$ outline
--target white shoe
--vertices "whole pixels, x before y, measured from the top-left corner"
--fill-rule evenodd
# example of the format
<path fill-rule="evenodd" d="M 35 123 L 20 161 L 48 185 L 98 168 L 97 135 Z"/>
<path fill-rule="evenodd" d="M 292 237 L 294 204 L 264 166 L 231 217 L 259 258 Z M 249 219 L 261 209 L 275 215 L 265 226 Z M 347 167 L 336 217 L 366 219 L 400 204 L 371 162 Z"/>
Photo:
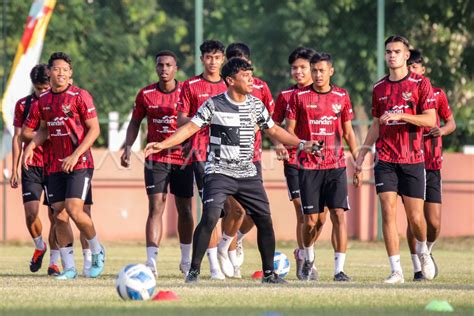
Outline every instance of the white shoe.
<path fill-rule="evenodd" d="M 384 280 L 384 283 L 389 284 L 403 284 L 404 282 L 404 277 L 402 271 L 393 271 L 389 276 L 388 278 Z"/>
<path fill-rule="evenodd" d="M 234 268 L 228 256 L 227 252 L 223 253 L 222 254 L 219 250 L 217 253 L 217 256 L 221 270 L 227 278 L 228 277 L 233 277 L 234 275 Z"/>
<path fill-rule="evenodd" d="M 418 254 L 418 255 L 421 265 L 422 272 L 424 277 L 428 280 L 433 280 L 435 276 L 436 272 L 436 269 L 433 261 L 432 258 L 429 253 L 421 253 L 423 254 Z"/>
<path fill-rule="evenodd" d="M 233 278 L 241 279 L 242 278 L 241 273 L 240 266 L 234 266 L 233 269 L 234 269 Z"/>
<path fill-rule="evenodd" d="M 183 276 L 187 276 L 189 272 L 191 264 L 190 262 L 181 262 L 179 266 L 180 271 L 185 275 Z"/>
<path fill-rule="evenodd" d="M 155 277 L 158 277 L 158 274 L 156 266 L 156 261 L 152 259 L 148 260 L 147 261 L 145 264 L 146 267 L 148 267 Z"/>
<path fill-rule="evenodd" d="M 244 261 L 244 255 L 243 244 L 243 240 L 239 240 L 241 241 L 237 241 L 236 252 L 236 256 L 237 260 L 236 264 L 241 267 Z"/>
<path fill-rule="evenodd" d="M 211 275 L 210 279 L 213 280 L 225 280 L 225 275 L 219 270 L 221 269 L 214 269 L 212 270 L 211 271 Z"/>

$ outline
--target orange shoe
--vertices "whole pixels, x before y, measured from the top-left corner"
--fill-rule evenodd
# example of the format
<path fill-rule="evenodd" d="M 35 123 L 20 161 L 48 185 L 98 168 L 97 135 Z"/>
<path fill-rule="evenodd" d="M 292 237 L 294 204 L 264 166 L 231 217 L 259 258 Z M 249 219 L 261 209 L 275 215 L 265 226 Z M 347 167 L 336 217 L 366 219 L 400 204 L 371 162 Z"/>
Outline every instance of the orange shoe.
<path fill-rule="evenodd" d="M 44 245 L 44 249 L 42 250 L 36 249 L 30 262 L 30 271 L 33 272 L 37 272 L 41 267 L 43 258 L 47 251 L 47 247 L 45 242 Z"/>
<path fill-rule="evenodd" d="M 60 275 L 60 271 L 59 267 L 55 264 L 53 264 L 48 267 L 48 271 L 47 272 L 49 276 L 56 276 Z"/>

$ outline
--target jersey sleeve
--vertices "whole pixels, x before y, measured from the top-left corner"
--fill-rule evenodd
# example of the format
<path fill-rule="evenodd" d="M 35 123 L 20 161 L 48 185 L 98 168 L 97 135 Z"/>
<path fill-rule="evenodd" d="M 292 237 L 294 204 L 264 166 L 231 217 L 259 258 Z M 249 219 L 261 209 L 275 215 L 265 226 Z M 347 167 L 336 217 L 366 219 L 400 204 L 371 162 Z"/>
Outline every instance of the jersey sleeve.
<path fill-rule="evenodd" d="M 191 121 L 199 127 L 202 128 L 202 127 L 210 125 L 212 118 L 214 114 L 215 108 L 214 104 L 211 98 L 210 98 L 202 104 Z"/>
<path fill-rule="evenodd" d="M 13 123 L 14 127 L 18 127 L 21 128 L 23 124 L 23 117 L 24 107 L 21 103 L 21 99 L 16 102 L 14 113 L 14 118 Z"/>
<path fill-rule="evenodd" d="M 284 94 L 280 92 L 275 103 L 275 106 L 272 118 L 276 123 L 281 124 L 285 118 L 285 116 L 288 104 L 283 95 Z"/>
<path fill-rule="evenodd" d="M 375 89 L 374 89 L 372 93 L 372 107 L 371 112 L 373 117 L 378 118 L 381 116 L 380 109 L 377 99 Z"/>
<path fill-rule="evenodd" d="M 189 85 L 188 81 L 187 83 L 186 81 L 183 85 L 177 104 L 177 111 L 180 112 L 184 113 L 188 113 L 190 112 L 191 102 L 191 93 Z"/>
<path fill-rule="evenodd" d="M 259 101 L 258 104 L 259 102 L 260 109 L 259 114 L 257 117 L 257 124 L 261 130 L 272 128 L 275 124 L 270 115 L 269 112 L 266 107 L 263 103 Z"/>
<path fill-rule="evenodd" d="M 39 106 L 39 102 L 34 102 L 31 106 L 30 110 L 26 119 L 24 122 L 24 126 L 29 127 L 27 128 L 35 129 L 39 124 L 41 119 L 40 115 Z"/>
<path fill-rule="evenodd" d="M 432 87 L 430 82 L 428 78 L 424 77 L 423 76 L 419 89 L 419 95 L 418 106 L 421 112 L 431 109 L 434 109 L 436 106 L 436 100 L 434 96 Z"/>
<path fill-rule="evenodd" d="M 288 103 L 286 113 L 286 118 L 290 119 L 291 120 L 296 120 L 298 115 L 297 111 L 297 103 L 298 101 L 297 94 L 295 91 L 291 96 Z"/>
<path fill-rule="evenodd" d="M 439 116 L 442 120 L 447 121 L 448 118 L 452 116 L 452 114 L 447 98 L 447 97 L 443 90 L 439 90 L 440 94 L 437 100 L 438 104 L 438 112 Z"/>
<path fill-rule="evenodd" d="M 92 119 L 97 117 L 97 115 L 95 107 L 92 96 L 86 91 L 82 89 L 76 102 L 77 111 L 82 118 L 84 120 Z"/>
<path fill-rule="evenodd" d="M 341 118 L 342 122 L 344 122 L 352 120 L 354 116 L 353 115 L 353 111 L 352 106 L 349 95 L 346 90 L 345 95 L 343 108 L 341 114 Z"/>
<path fill-rule="evenodd" d="M 273 113 L 274 111 L 275 106 L 274 102 L 273 97 L 269 88 L 266 82 L 263 82 L 262 97 L 262 101 L 267 109 L 269 113 Z"/>
<path fill-rule="evenodd" d="M 140 91 L 137 95 L 135 100 L 134 105 L 132 112 L 132 119 L 135 121 L 140 121 L 141 123 L 142 119 L 146 116 L 146 111 L 144 103 L 144 99 L 142 91 Z"/>

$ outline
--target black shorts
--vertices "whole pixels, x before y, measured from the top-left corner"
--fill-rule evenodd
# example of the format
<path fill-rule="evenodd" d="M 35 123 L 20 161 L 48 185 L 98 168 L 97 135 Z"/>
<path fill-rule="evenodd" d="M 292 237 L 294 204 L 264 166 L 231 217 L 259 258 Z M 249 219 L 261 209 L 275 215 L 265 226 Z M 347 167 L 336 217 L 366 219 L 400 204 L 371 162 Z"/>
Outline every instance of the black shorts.
<path fill-rule="evenodd" d="M 300 194 L 299 181 L 298 170 L 297 166 L 291 165 L 285 163 L 284 166 L 284 173 L 286 180 L 288 190 L 288 194 L 290 201 L 294 200 L 295 199 L 300 198 Z"/>
<path fill-rule="evenodd" d="M 27 171 L 23 166 L 22 169 L 21 175 L 22 189 L 22 193 L 23 203 L 34 201 L 40 201 L 42 193 L 45 189 L 45 183 L 43 175 L 43 168 L 41 167 L 30 166 Z"/>
<path fill-rule="evenodd" d="M 168 193 L 168 184 L 170 187 L 170 192 L 177 197 L 186 198 L 191 198 L 193 195 L 193 190 L 192 169 L 190 166 L 184 165 L 169 164 L 155 161 L 146 161 L 144 170 L 145 178 L 146 191 L 148 195 L 160 193 Z"/>
<path fill-rule="evenodd" d="M 75 170 L 70 173 L 59 172 L 51 173 L 48 178 L 47 190 L 48 192 L 48 197 L 50 204 L 64 201 L 70 198 L 78 198 L 85 201 L 90 190 L 91 186 L 91 182 L 94 170 L 90 168 Z"/>
<path fill-rule="evenodd" d="M 205 170 L 205 162 L 197 162 L 197 161 L 192 163 L 192 166 L 194 174 L 195 182 L 198 189 L 198 193 L 201 199 L 202 199 L 203 195 L 202 196 L 204 184 Z"/>
<path fill-rule="evenodd" d="M 224 209 L 224 204 L 228 196 L 233 196 L 242 206 L 246 211 L 247 214 L 253 216 L 266 216 L 270 215 L 270 211 L 268 199 L 263 185 L 263 181 L 257 176 L 246 178 L 234 178 L 220 174 L 207 174 L 204 179 L 203 204 L 203 212 L 211 208 L 218 208 L 222 210 Z"/>
<path fill-rule="evenodd" d="M 257 173 L 257 177 L 258 175 L 259 179 L 262 179 L 263 180 L 262 172 L 262 168 L 261 161 L 255 161 L 253 162 L 256 167 Z"/>
<path fill-rule="evenodd" d="M 346 210 L 350 209 L 348 201 L 347 178 L 345 166 L 344 168 L 316 170 L 299 169 L 299 184 L 301 196 L 302 210 L 304 214 L 314 214 L 324 212 L 324 207 L 326 206 L 330 209 L 342 208 L 342 209 Z"/>
<path fill-rule="evenodd" d="M 442 183 L 440 170 L 426 170 L 426 197 L 425 202 L 442 204 Z"/>
<path fill-rule="evenodd" d="M 45 192 L 45 196 L 43 201 L 43 205 L 48 206 L 50 206 L 50 204 L 48 200 L 47 186 L 49 178 L 50 177 L 46 175 L 45 177 L 44 175 L 44 180 L 45 184 L 44 188 Z M 86 198 L 84 204 L 87 205 L 93 205 L 92 194 L 92 185 L 90 185 Z"/>
<path fill-rule="evenodd" d="M 410 164 L 400 164 L 387 162 L 379 160 L 374 169 L 375 185 L 377 194 L 385 192 L 396 192 L 400 195 L 415 198 L 425 199 L 425 191 L 426 187 L 425 174 L 425 167 L 424 163 Z"/>

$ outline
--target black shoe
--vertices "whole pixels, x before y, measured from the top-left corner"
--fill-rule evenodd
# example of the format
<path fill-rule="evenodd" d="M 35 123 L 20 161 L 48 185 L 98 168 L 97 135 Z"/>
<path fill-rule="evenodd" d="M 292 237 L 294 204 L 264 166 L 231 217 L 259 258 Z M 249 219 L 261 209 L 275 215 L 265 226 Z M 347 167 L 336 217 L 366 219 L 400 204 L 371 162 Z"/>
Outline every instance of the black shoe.
<path fill-rule="evenodd" d="M 435 268 L 435 272 L 434 277 L 433 279 L 437 277 L 438 275 L 438 267 L 434 258 L 431 252 L 430 255 L 433 262 Z"/>
<path fill-rule="evenodd" d="M 283 279 L 284 278 L 279 277 L 279 275 L 275 273 L 272 273 L 271 275 L 262 278 L 262 283 L 273 284 L 287 284 L 288 282 Z"/>
<path fill-rule="evenodd" d="M 197 283 L 199 280 L 199 276 L 200 272 L 198 270 L 190 269 L 188 274 L 187 275 L 185 279 L 185 283 Z"/>
<path fill-rule="evenodd" d="M 47 247 L 45 243 L 44 245 L 44 249 L 43 250 L 35 249 L 34 253 L 29 265 L 31 273 L 32 272 L 37 272 L 41 267 L 43 258 L 47 251 Z"/>
<path fill-rule="evenodd" d="M 419 271 L 414 273 L 413 281 L 419 282 L 420 281 L 425 281 L 426 279 L 423 274 L 422 271 Z"/>
<path fill-rule="evenodd" d="M 351 280 L 352 279 L 348 276 L 342 271 L 335 275 L 334 276 L 333 280 L 335 281 L 346 282 L 350 282 Z"/>
<path fill-rule="evenodd" d="M 313 265 L 314 261 L 311 261 L 305 260 L 301 271 L 301 280 L 307 281 L 311 280 L 311 274 L 313 269 Z"/>

